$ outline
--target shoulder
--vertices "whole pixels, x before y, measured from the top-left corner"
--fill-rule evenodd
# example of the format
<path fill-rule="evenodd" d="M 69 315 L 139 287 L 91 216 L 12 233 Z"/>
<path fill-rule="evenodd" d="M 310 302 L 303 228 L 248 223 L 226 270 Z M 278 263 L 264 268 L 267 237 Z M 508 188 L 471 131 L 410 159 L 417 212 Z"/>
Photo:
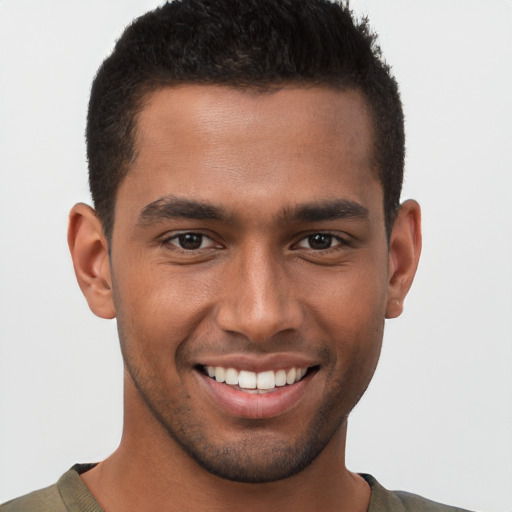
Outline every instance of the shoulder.
<path fill-rule="evenodd" d="M 12 500 L 0 506 L 0 512 L 103 512 L 101 508 L 80 478 L 79 474 L 94 465 L 77 465 L 62 475 L 62 476 L 56 484 Z"/>
<path fill-rule="evenodd" d="M 370 486 L 372 493 L 368 512 L 470 512 L 466 510 L 452 506 L 442 504 L 408 492 L 400 491 L 390 491 L 381 486 L 373 476 L 366 474 L 360 474 Z"/>
<path fill-rule="evenodd" d="M 0 512 L 67 512 L 67 508 L 62 500 L 57 484 L 51 486 L 12 500 L 0 506 Z"/>

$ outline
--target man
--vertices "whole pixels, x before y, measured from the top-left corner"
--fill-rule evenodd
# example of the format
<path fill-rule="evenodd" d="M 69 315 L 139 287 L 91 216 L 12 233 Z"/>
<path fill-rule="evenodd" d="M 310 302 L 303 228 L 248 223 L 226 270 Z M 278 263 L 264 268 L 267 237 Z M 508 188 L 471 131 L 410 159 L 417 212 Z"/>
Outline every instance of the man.
<path fill-rule="evenodd" d="M 80 465 L 65 473 L 57 485 L 3 505 L 1 511 L 29 510 L 223 510 L 244 506 L 251 510 L 455 510 L 410 494 L 385 491 L 372 476 L 350 473 L 344 463 L 347 417 L 371 380 L 379 355 L 385 318 L 399 316 L 417 266 L 421 246 L 419 206 L 412 200 L 399 205 L 404 155 L 403 117 L 396 84 L 379 56 L 366 25 L 355 26 L 346 7 L 322 1 L 189 1 L 171 3 L 139 19 L 126 31 L 98 73 L 91 95 L 87 132 L 90 182 L 96 210 L 80 203 L 71 210 L 68 238 L 78 281 L 93 313 L 104 318 L 116 318 L 125 366 L 125 422 L 121 445 L 108 459 L 96 465 Z"/>

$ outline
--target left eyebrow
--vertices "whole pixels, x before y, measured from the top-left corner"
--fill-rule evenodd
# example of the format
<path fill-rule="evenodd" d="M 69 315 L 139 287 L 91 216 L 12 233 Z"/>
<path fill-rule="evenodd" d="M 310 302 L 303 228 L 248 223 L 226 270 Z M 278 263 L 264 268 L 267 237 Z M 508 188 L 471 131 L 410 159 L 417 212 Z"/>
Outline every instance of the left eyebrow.
<path fill-rule="evenodd" d="M 169 219 L 181 219 L 212 220 L 225 220 L 229 217 L 224 210 L 207 202 L 189 200 L 169 195 L 160 198 L 150 203 L 143 208 L 138 219 L 138 224 L 145 226 L 160 222 Z"/>
<path fill-rule="evenodd" d="M 368 219 L 369 215 L 369 210 L 362 205 L 351 200 L 343 199 L 335 200 L 297 205 L 296 207 L 287 208 L 282 212 L 281 217 L 282 221 L 289 223 L 296 222 L 315 222 L 340 219 Z"/>

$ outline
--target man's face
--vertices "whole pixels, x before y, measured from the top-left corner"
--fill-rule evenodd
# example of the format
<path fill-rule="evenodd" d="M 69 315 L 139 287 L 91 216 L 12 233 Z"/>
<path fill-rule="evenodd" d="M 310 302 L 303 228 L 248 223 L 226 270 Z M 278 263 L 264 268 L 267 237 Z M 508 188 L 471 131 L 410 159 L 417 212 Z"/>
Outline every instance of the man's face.
<path fill-rule="evenodd" d="M 116 313 L 127 372 L 127 384 L 147 406 L 142 411 L 126 403 L 127 422 L 134 413 L 152 415 L 166 431 L 169 443 L 177 443 L 201 465 L 220 477 L 243 481 L 268 481 L 283 478 L 304 469 L 335 437 L 372 377 L 380 352 L 388 289 L 388 253 L 384 223 L 382 190 L 372 167 L 371 123 L 362 97 L 355 91 L 340 92 L 325 88 L 286 88 L 274 93 L 241 92 L 222 86 L 185 86 L 152 92 L 137 122 L 137 159 L 118 191 L 112 243 L 111 264 Z"/>

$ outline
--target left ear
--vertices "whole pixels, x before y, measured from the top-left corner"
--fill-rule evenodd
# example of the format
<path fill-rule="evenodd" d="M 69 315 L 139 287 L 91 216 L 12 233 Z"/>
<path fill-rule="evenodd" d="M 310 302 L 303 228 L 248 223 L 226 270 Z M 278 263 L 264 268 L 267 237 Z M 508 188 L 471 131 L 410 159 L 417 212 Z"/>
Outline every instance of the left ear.
<path fill-rule="evenodd" d="M 396 318 L 402 313 L 404 300 L 412 284 L 417 268 L 422 245 L 421 232 L 421 212 L 419 204 L 413 200 L 407 200 L 401 205 L 396 217 L 389 241 L 388 284 L 388 292 L 386 310 L 386 318 Z"/>

